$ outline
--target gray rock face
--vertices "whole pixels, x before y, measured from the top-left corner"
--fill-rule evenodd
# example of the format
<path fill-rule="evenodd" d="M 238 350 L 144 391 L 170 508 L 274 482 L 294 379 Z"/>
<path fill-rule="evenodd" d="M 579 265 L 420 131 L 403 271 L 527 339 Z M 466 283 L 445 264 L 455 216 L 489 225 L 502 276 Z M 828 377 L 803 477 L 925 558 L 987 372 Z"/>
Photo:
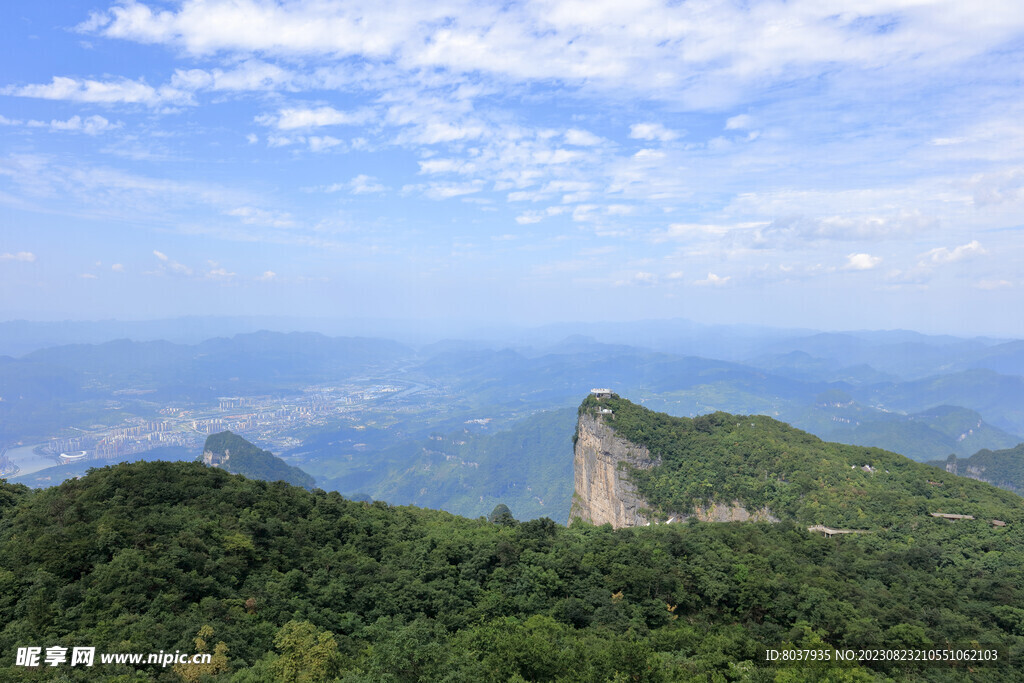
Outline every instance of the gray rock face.
<path fill-rule="evenodd" d="M 619 465 L 623 464 L 642 469 L 650 469 L 661 462 L 652 458 L 647 447 L 637 445 L 617 435 L 600 417 L 585 413 L 579 419 L 577 440 L 574 452 L 575 490 L 569 520 L 580 519 L 599 525 L 609 523 L 615 528 L 646 525 L 650 521 L 637 510 L 651 507 L 637 494 L 635 485 L 628 479 L 628 471 Z"/>
<path fill-rule="evenodd" d="M 780 521 L 766 508 L 751 511 L 735 500 L 727 503 L 713 502 L 706 506 L 696 506 L 692 513 L 667 516 L 660 511 L 641 515 L 640 510 L 651 510 L 652 506 L 639 495 L 635 486 L 629 479 L 630 468 L 649 469 L 660 464 L 660 459 L 652 455 L 646 447 L 633 443 L 618 435 L 604 420 L 603 416 L 584 413 L 579 419 L 574 458 L 575 489 L 569 520 L 580 519 L 598 525 L 609 523 L 615 528 L 647 525 L 651 523 L 682 523 L 693 517 L 704 522 Z"/>
<path fill-rule="evenodd" d="M 750 511 L 739 501 L 734 500 L 730 504 L 713 502 L 706 507 L 696 506 L 692 514 L 678 516 L 671 521 L 676 522 L 682 522 L 694 517 L 703 522 L 779 522 L 778 518 L 771 514 L 770 510 L 766 507 Z"/>

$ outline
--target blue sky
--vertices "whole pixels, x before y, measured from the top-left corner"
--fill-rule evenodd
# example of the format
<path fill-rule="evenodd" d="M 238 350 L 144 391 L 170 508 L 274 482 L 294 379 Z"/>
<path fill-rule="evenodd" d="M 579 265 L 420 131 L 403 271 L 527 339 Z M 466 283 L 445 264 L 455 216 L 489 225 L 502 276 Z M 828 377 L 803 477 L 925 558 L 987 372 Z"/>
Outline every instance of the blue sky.
<path fill-rule="evenodd" d="M 188 314 L 255 314 L 453 319 L 524 323 L 672 317 L 836 329 L 903 328 L 959 334 L 1024 335 L 1021 267 L 1024 262 L 1024 12 L 1014 0 L 974 3 L 916 0 L 753 2 L 365 2 L 242 0 L 3 3 L 0 15 L 0 319 L 149 318 Z"/>

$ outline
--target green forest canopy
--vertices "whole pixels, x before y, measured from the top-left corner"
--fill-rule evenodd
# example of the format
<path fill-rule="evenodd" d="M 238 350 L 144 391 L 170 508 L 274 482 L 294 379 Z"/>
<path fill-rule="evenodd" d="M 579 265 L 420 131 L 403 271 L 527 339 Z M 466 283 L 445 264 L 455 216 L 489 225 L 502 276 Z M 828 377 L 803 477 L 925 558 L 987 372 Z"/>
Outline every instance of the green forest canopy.
<path fill-rule="evenodd" d="M 695 505 L 739 501 L 750 509 L 767 506 L 775 516 L 807 524 L 856 529 L 890 528 L 910 532 L 937 522 L 929 517 L 931 513 L 967 514 L 986 521 L 997 520 L 1015 523 L 1024 522 L 1024 499 L 987 484 L 956 476 L 881 449 L 824 442 L 810 434 L 765 416 L 740 416 L 719 412 L 695 418 L 675 417 L 652 411 L 617 396 L 598 400 L 591 395 L 580 407 L 580 412 L 595 414 L 599 406 L 614 412 L 600 417 L 622 437 L 647 447 L 661 464 L 649 470 L 634 470 L 630 476 L 657 518 L 692 511 Z"/>
<path fill-rule="evenodd" d="M 102 652 L 196 651 L 196 638 L 218 657 L 206 672 L 208 681 L 491 681 L 866 680 L 1019 681 L 1024 650 L 1024 543 L 1017 523 L 998 529 L 981 520 L 952 523 L 929 518 L 867 535 L 825 539 L 796 524 L 685 524 L 617 530 L 578 523 L 567 529 L 545 519 L 505 525 L 423 509 L 353 502 L 333 493 L 247 479 L 196 463 L 117 464 L 43 491 L 0 483 L 0 652 L 0 678 L 6 681 L 52 680 L 54 672 L 13 666 L 15 648 L 30 645 L 94 645 Z M 766 663 L 764 648 L 825 647 L 940 647 L 971 644 L 998 646 L 1001 661 L 968 666 L 922 662 L 794 665 Z M 100 672 L 111 680 L 200 680 L 197 670 L 108 665 L 103 671 L 61 667 L 70 680 L 94 680 Z"/>

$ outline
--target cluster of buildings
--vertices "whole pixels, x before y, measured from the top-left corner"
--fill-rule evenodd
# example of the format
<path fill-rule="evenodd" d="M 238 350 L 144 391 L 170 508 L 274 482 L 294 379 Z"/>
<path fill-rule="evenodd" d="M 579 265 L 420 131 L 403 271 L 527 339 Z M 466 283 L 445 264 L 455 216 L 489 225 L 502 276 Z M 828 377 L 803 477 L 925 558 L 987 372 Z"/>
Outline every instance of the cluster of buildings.
<path fill-rule="evenodd" d="M 296 445 L 285 433 L 298 427 L 327 424 L 329 419 L 349 412 L 357 402 L 374 400 L 401 392 L 402 386 L 377 384 L 345 387 L 308 387 L 299 395 L 287 398 L 274 398 L 270 396 L 239 396 L 218 398 L 216 408 L 183 408 L 168 406 L 157 411 L 162 419 L 132 418 L 128 424 L 113 428 L 97 425 L 74 436 L 54 438 L 36 451 L 64 463 L 85 459 L 112 459 L 144 452 L 162 446 L 179 446 L 195 448 L 203 443 L 207 435 L 229 430 L 283 446 Z M 4 463 L 0 459 L 0 472 Z"/>

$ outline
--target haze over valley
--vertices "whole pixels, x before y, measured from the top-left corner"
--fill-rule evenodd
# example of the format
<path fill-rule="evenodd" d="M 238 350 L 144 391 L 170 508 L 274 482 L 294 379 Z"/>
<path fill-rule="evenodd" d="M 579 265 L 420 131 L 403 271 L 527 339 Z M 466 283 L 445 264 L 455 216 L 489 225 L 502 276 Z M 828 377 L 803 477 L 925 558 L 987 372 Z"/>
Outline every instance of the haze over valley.
<path fill-rule="evenodd" d="M 815 333 L 810 331 L 702 325 L 682 320 L 578 325 L 585 334 L 562 335 L 569 326 L 529 328 L 466 340 L 436 339 L 410 343 L 367 337 L 333 337 L 314 332 L 248 332 L 190 344 L 124 339 L 40 348 L 0 362 L 0 411 L 7 477 L 35 485 L 52 485 L 94 466 L 135 459 L 158 447 L 166 457 L 194 459 L 209 434 L 230 429 L 314 476 L 318 487 L 350 495 L 444 509 L 473 517 L 487 514 L 498 502 L 508 504 L 520 519 L 547 516 L 565 523 L 572 486 L 570 452 L 576 405 L 595 386 L 608 386 L 650 408 L 685 417 L 720 411 L 771 416 L 833 441 L 884 448 L 924 462 L 967 457 L 982 449 L 1010 449 L 1023 441 L 1024 346 L 1013 340 L 922 335 L 910 332 Z M 226 320 L 177 321 L 178 331 L 236 322 Z M 8 327 L 45 336 L 48 326 L 7 322 Z M 170 321 L 148 323 L 155 329 L 176 326 Z M 118 323 L 107 323 L 110 335 L 122 331 Z"/>

